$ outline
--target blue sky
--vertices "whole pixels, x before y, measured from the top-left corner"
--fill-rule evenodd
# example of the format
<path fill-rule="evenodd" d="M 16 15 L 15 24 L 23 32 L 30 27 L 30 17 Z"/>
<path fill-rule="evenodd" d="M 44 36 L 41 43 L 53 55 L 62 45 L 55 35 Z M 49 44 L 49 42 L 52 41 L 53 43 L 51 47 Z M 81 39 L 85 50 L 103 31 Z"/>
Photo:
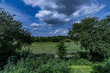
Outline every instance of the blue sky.
<path fill-rule="evenodd" d="M 73 23 L 76 22 L 80 22 L 81 19 L 87 17 L 91 16 L 95 16 L 100 18 L 104 18 L 106 16 L 110 15 L 110 0 L 0 0 L 0 8 L 4 8 L 5 10 L 11 14 L 16 14 L 15 19 L 22 22 L 24 28 L 29 30 L 33 36 L 53 36 L 62 35 L 66 35 L 68 34 L 68 30 L 71 28 Z"/>

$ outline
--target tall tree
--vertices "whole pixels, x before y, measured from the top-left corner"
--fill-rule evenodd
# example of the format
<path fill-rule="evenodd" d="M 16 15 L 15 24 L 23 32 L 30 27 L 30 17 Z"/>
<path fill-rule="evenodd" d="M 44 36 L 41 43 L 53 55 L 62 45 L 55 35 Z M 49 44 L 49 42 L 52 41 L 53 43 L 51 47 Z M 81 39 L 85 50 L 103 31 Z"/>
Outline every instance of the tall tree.
<path fill-rule="evenodd" d="M 31 34 L 27 31 L 22 28 L 22 24 L 18 21 L 14 20 L 14 16 L 11 15 L 3 9 L 0 9 L 0 62 L 3 58 L 3 60 L 7 60 L 5 59 L 11 55 L 13 54 L 16 49 L 19 49 L 23 46 L 21 45 L 27 44 L 31 44 Z"/>
<path fill-rule="evenodd" d="M 93 54 L 93 52 L 96 52 L 102 55 L 103 54 L 101 53 L 106 54 L 102 52 L 105 52 L 105 46 L 108 51 L 108 47 L 106 47 L 110 44 L 108 42 L 104 40 L 106 38 L 107 40 L 108 34 L 110 37 L 110 33 L 109 35 L 110 31 L 108 30 L 110 27 L 108 26 L 107 26 L 108 22 L 110 22 L 108 19 L 108 17 L 100 21 L 97 17 L 90 17 L 85 19 L 84 19 L 79 23 L 77 23 L 73 24 L 73 28 L 70 30 L 69 35 L 71 37 L 75 39 L 73 40 L 80 42 L 81 46 L 82 47 L 89 50 L 89 54 L 90 54 L 89 58 L 91 61 Z M 107 27 L 106 29 L 106 25 Z"/>

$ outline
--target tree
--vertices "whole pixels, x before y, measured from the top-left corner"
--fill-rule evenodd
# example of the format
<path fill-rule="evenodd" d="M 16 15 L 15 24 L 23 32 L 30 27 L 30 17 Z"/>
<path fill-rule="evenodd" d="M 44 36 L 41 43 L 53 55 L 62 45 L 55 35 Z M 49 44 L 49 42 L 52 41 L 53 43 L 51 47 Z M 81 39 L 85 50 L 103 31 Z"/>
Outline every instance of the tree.
<path fill-rule="evenodd" d="M 3 9 L 0 9 L 0 61 L 3 61 L 7 59 L 7 57 L 11 56 L 14 52 L 15 54 L 15 50 L 17 49 L 20 49 L 23 45 L 27 44 L 31 44 L 31 34 L 27 31 L 22 28 L 22 24 L 18 21 L 14 20 L 14 16 L 11 15 Z"/>
<path fill-rule="evenodd" d="M 73 24 L 73 28 L 70 30 L 69 35 L 71 37 L 75 39 L 73 40 L 80 42 L 81 46 L 81 48 L 85 48 L 87 50 L 88 48 L 89 52 L 90 55 L 89 58 L 91 60 L 93 56 L 94 51 L 95 52 L 99 54 L 104 56 L 109 49 L 109 42 L 107 41 L 110 35 L 110 26 L 107 26 L 108 22 L 110 22 L 108 19 L 108 17 L 100 21 L 97 17 L 92 17 L 90 18 L 91 17 L 84 19 L 79 23 L 77 23 Z"/>
<path fill-rule="evenodd" d="M 92 56 L 92 47 L 90 47 L 92 42 L 93 42 L 91 37 L 92 37 L 93 30 L 94 30 L 96 25 L 98 25 L 96 23 L 98 22 L 98 18 L 94 17 L 92 18 L 88 18 L 84 19 L 79 23 L 77 23 L 73 24 L 73 28 L 70 30 L 69 35 L 70 37 L 74 38 L 75 41 L 79 41 L 81 45 L 81 48 L 85 48 L 86 50 L 89 49 L 90 53 L 90 57 L 89 57 L 91 60 Z"/>
<path fill-rule="evenodd" d="M 58 45 L 58 51 L 57 49 L 58 53 L 57 51 L 59 57 L 61 58 L 59 59 L 64 59 L 64 58 L 66 54 L 66 48 L 65 50 L 66 47 L 64 41 L 60 41 Z"/>

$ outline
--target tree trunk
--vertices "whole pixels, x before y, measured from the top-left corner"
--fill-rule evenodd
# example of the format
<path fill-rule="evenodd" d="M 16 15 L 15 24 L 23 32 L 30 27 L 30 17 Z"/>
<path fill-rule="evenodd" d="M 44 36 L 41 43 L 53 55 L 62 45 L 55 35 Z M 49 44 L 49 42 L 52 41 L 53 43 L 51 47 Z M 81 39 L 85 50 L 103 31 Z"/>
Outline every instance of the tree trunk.
<path fill-rule="evenodd" d="M 89 57 L 89 60 L 92 60 L 92 49 L 88 50 L 90 51 L 89 55 L 90 53 Z"/>

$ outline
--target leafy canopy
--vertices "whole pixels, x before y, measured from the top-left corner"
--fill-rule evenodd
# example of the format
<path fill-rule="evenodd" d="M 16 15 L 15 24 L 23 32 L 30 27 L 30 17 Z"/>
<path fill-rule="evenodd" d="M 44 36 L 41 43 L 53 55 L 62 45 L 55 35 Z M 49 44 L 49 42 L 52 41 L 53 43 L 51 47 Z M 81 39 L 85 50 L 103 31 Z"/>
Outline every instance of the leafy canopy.
<path fill-rule="evenodd" d="M 80 42 L 81 46 L 81 48 L 83 48 L 87 50 L 87 48 L 90 52 L 90 55 L 93 55 L 93 53 L 97 53 L 103 56 L 108 56 L 110 54 L 109 50 L 110 51 L 109 47 L 110 45 L 110 18 L 109 16 L 101 20 L 98 19 L 100 18 L 94 17 L 89 17 L 84 19 L 79 23 L 74 23 L 72 29 L 70 30 L 68 35 L 73 39 L 74 39 L 74 41 Z"/>
<path fill-rule="evenodd" d="M 20 49 L 24 44 L 31 44 L 31 34 L 27 31 L 22 28 L 22 26 L 21 22 L 14 20 L 14 16 L 11 15 L 3 9 L 0 9 L 0 59 L 2 62 L 2 59 L 6 59 L 3 57 L 7 57 L 6 58 L 12 54 L 12 53 L 16 53 L 14 52 L 16 49 Z"/>

